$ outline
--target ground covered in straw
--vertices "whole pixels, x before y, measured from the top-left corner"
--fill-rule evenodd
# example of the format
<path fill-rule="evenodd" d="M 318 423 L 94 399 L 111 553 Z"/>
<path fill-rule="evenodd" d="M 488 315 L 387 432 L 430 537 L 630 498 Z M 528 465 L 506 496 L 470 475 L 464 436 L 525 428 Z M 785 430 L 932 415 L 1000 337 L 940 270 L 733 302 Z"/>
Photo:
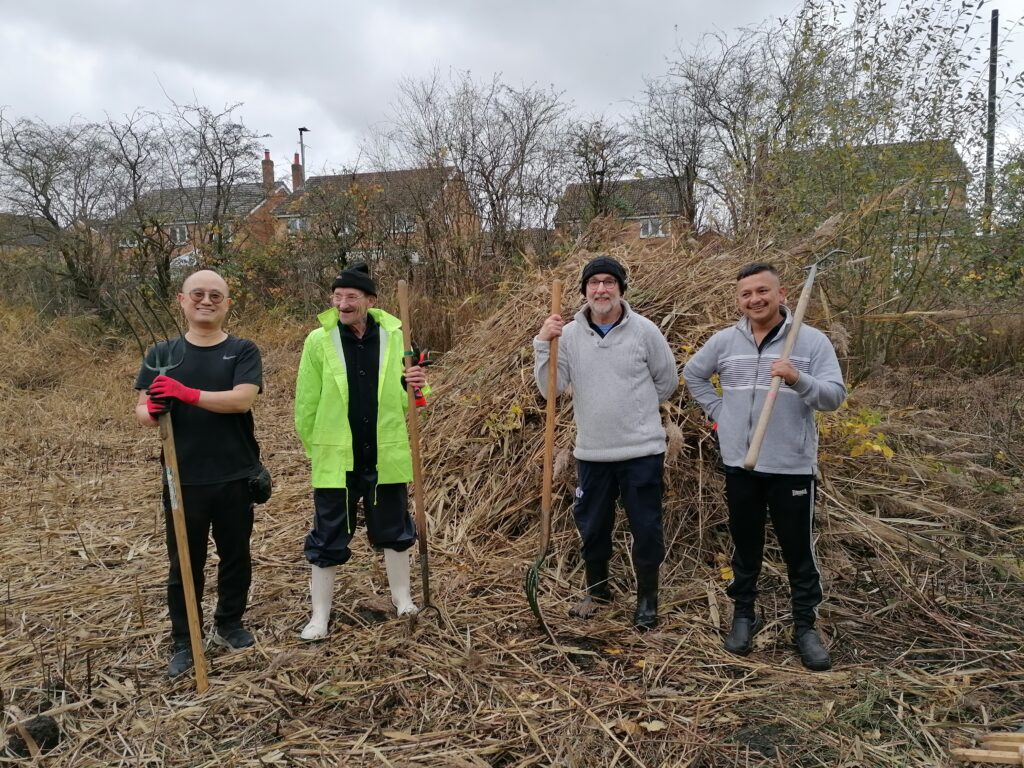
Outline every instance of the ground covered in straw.
<path fill-rule="evenodd" d="M 1024 457 L 1019 380 L 1009 375 L 969 380 L 926 372 L 889 372 L 855 388 L 847 408 L 823 419 L 823 478 L 819 499 L 819 558 L 828 583 L 821 625 L 836 662 L 832 673 L 804 672 L 788 639 L 788 595 L 779 552 L 771 547 L 762 585 L 767 626 L 747 660 L 730 657 L 720 647 L 730 616 L 724 589 L 729 548 L 716 459 L 706 422 L 682 391 L 664 409 L 672 436 L 665 521 L 670 550 L 663 572 L 661 626 L 644 636 L 629 629 L 632 581 L 624 532 L 612 568 L 615 603 L 588 624 L 565 616 L 568 605 L 581 596 L 582 575 L 568 509 L 572 494 L 571 405 L 563 401 L 559 419 L 554 548 L 541 575 L 541 600 L 558 643 L 541 635 L 525 601 L 521 579 L 535 555 L 539 501 L 543 404 L 533 391 L 530 340 L 546 311 L 548 274 L 509 288 L 502 310 L 470 332 L 434 372 L 435 400 L 423 422 L 434 603 L 441 609 L 412 623 L 389 618 L 383 564 L 361 538 L 338 584 L 333 635 L 325 644 L 305 645 L 296 637 L 307 617 L 307 573 L 300 546 L 311 515 L 307 468 L 291 429 L 291 390 L 304 327 L 282 321 L 251 322 L 246 331 L 264 347 L 267 388 L 257 407 L 258 432 L 276 484 L 273 500 L 257 511 L 250 621 L 258 646 L 238 654 L 211 653 L 211 690 L 199 698 L 188 679 L 170 682 L 163 676 L 168 655 L 157 438 L 130 419 L 137 354 L 77 322 L 39 328 L 28 314 L 5 311 L 0 332 L 0 682 L 5 740 L 39 712 L 57 718 L 62 742 L 41 760 L 47 765 L 730 766 L 930 766 L 947 764 L 949 746 L 968 745 L 985 730 L 1016 728 L 1024 719 L 1021 563 L 1024 556 L 1020 477 Z M 645 256 L 622 250 L 636 277 L 627 298 L 665 330 L 680 362 L 730 315 L 726 284 L 740 256 L 697 256 L 669 247 Z M 565 311 L 577 300 L 572 285 L 585 254 L 573 254 L 556 274 L 570 282 Z M 211 615 L 216 558 L 211 558 L 205 610 Z"/>

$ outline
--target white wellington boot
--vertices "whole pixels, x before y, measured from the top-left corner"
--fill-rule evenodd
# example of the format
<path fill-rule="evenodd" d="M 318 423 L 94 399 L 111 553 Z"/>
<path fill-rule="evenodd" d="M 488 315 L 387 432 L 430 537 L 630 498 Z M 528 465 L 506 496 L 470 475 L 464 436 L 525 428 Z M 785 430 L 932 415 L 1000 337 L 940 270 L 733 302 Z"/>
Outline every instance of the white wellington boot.
<path fill-rule="evenodd" d="M 312 570 L 310 588 L 312 607 L 312 615 L 310 621 L 302 631 L 300 636 L 303 641 L 318 641 L 327 637 L 337 565 L 323 568 L 313 565 Z"/>
<path fill-rule="evenodd" d="M 410 586 L 410 559 L 408 551 L 398 552 L 392 549 L 384 548 L 385 566 L 393 603 L 396 608 L 398 616 L 410 616 L 418 613 L 418 609 L 412 600 Z"/>

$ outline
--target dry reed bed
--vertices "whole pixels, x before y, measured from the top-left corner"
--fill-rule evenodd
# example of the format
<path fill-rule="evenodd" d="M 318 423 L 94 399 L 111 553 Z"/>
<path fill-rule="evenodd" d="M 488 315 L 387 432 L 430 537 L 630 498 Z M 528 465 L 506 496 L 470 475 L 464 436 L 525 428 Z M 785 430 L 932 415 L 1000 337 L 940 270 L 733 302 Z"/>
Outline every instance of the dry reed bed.
<path fill-rule="evenodd" d="M 42 765 L 439 765 L 451 766 L 738 765 L 920 766 L 945 764 L 946 749 L 989 727 L 1013 727 L 1024 715 L 1020 563 L 1022 544 L 1017 465 L 999 462 L 1020 456 L 1020 429 L 1002 428 L 1009 377 L 935 385 L 897 377 L 854 393 L 852 407 L 827 419 L 818 552 L 829 586 L 821 624 L 834 649 L 835 672 L 804 673 L 787 640 L 787 590 L 778 550 L 770 549 L 761 601 L 770 623 L 749 659 L 731 658 L 720 649 L 720 631 L 730 619 L 720 566 L 729 550 L 714 453 L 704 419 L 681 391 L 665 409 L 676 436 L 668 472 L 666 523 L 670 550 L 663 574 L 662 626 L 645 636 L 629 630 L 631 580 L 625 535 L 620 533 L 612 571 L 617 600 L 607 614 L 587 624 L 565 617 L 565 605 L 580 596 L 581 575 L 570 520 L 572 423 L 568 397 L 560 409 L 555 549 L 541 578 L 541 598 L 562 647 L 554 648 L 540 635 L 524 601 L 521 576 L 534 555 L 539 498 L 542 403 L 533 390 L 530 341 L 546 311 L 548 273 L 511 285 L 499 311 L 472 331 L 435 371 L 436 398 L 424 422 L 434 599 L 443 610 L 411 624 L 383 619 L 384 571 L 361 537 L 339 583 L 334 635 L 315 647 L 296 640 L 306 616 L 306 577 L 300 544 L 309 519 L 308 474 L 291 429 L 290 396 L 303 328 L 274 322 L 250 330 L 266 351 L 267 389 L 258 406 L 259 436 L 276 481 L 275 498 L 258 512 L 254 539 L 255 575 L 249 619 L 259 638 L 255 651 L 212 655 L 212 690 L 198 698 L 187 681 L 166 681 L 165 556 L 159 512 L 156 438 L 130 421 L 135 354 L 74 341 L 82 336 L 59 327 L 37 334 L 25 316 L 7 314 L 0 343 L 0 416 L 6 426 L 0 460 L 0 682 L 5 728 L 43 711 L 59 720 L 64 738 Z M 742 255 L 690 251 L 674 243 L 645 255 L 625 247 L 615 252 L 633 268 L 629 299 L 664 329 L 680 360 L 732 315 L 727 285 Z M 851 434 L 866 408 L 875 409 L 895 457 L 849 457 Z M 575 300 L 575 275 L 587 254 L 575 251 L 555 273 L 569 283 L 566 312 Z M 768 256 L 793 264 L 831 235 Z"/>

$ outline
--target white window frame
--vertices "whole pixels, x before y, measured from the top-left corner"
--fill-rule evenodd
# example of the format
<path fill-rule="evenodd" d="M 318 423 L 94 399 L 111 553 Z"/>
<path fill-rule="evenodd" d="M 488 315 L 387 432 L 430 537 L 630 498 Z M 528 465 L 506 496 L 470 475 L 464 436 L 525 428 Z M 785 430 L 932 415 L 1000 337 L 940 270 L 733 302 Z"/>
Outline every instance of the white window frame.
<path fill-rule="evenodd" d="M 417 226 L 415 216 L 400 213 L 396 213 L 393 218 L 393 231 L 396 233 L 412 233 L 416 232 Z"/>
<path fill-rule="evenodd" d="M 300 217 L 292 217 L 287 220 L 286 228 L 289 235 L 296 236 L 309 230 L 309 226 L 308 218 Z"/>
<path fill-rule="evenodd" d="M 667 221 L 659 217 L 648 217 L 640 220 L 640 239 L 662 238 L 668 237 L 668 232 Z"/>
<path fill-rule="evenodd" d="M 168 233 L 172 244 L 176 246 L 185 245 L 189 239 L 188 228 L 187 224 L 174 224 L 169 227 Z"/>

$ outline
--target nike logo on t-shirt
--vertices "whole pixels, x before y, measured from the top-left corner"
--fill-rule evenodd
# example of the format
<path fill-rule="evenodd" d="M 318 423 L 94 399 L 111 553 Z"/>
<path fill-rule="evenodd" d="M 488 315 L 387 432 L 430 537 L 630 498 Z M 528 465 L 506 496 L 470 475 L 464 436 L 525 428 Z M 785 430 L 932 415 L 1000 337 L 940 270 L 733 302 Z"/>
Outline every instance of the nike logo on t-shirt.
<path fill-rule="evenodd" d="M 224 358 L 222 359 L 227 360 L 233 359 L 237 357 L 237 355 L 226 356 L 226 355 L 222 357 Z"/>

